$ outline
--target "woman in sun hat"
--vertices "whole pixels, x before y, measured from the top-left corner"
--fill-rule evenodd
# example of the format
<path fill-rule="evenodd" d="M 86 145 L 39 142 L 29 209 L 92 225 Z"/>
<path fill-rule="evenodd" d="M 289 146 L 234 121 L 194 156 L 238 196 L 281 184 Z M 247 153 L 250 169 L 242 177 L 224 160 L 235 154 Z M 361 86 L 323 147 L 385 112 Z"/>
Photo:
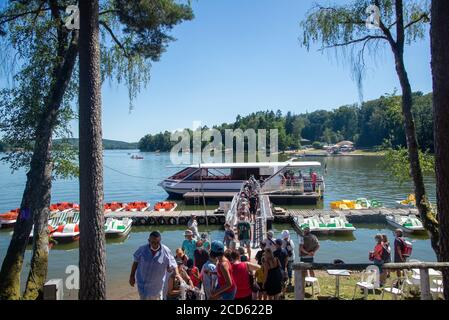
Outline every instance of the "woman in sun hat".
<path fill-rule="evenodd" d="M 230 261 L 224 256 L 224 244 L 220 241 L 213 241 L 211 244 L 211 249 L 210 256 L 217 259 L 217 285 L 216 289 L 212 291 L 210 299 L 214 300 L 233 300 L 235 296 L 237 290 L 232 274 L 232 265 Z"/>
<path fill-rule="evenodd" d="M 193 237 L 193 233 L 191 230 L 187 229 L 184 234 L 185 238 L 185 239 L 182 244 L 182 248 L 188 258 L 194 260 L 194 253 L 196 249 L 196 241 Z"/>

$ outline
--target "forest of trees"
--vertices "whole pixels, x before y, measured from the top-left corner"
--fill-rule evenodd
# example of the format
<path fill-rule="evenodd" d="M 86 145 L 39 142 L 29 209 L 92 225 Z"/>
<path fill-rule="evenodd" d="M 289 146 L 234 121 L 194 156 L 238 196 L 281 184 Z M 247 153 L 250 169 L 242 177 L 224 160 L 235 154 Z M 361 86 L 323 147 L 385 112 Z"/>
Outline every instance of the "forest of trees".
<path fill-rule="evenodd" d="M 244 117 L 238 115 L 234 123 L 224 123 L 214 127 L 224 134 L 224 129 L 240 129 L 244 130 L 251 129 L 278 129 L 279 135 L 279 150 L 299 149 L 301 138 L 316 142 L 332 144 L 342 140 L 349 140 L 354 142 L 358 148 L 366 148 L 370 149 L 382 146 L 386 141 L 390 143 L 392 147 L 406 147 L 405 133 L 402 124 L 402 117 L 400 101 L 401 97 L 391 95 L 363 103 L 359 106 L 355 104 L 343 106 L 331 111 L 319 110 L 303 114 L 294 114 L 290 111 L 284 116 L 281 111 L 260 111 Z M 413 110 L 416 123 L 416 129 L 419 143 L 421 150 L 433 152 L 434 148 L 433 143 L 432 95 L 419 92 L 413 94 L 414 101 Z M 168 130 L 154 135 L 148 134 L 141 139 L 138 146 L 141 151 L 169 151 L 176 142 L 170 140 L 171 134 Z"/>

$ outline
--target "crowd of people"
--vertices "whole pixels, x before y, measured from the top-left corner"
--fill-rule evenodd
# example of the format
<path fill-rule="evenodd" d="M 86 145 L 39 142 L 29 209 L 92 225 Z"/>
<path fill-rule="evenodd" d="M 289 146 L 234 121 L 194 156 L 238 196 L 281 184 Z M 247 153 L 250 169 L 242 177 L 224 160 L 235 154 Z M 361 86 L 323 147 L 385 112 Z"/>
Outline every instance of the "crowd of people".
<path fill-rule="evenodd" d="M 228 228 L 225 232 L 225 241 L 214 241 L 210 242 L 207 233 L 202 233 L 198 238 L 190 228 L 184 232 L 185 239 L 180 247 L 172 254 L 169 248 L 161 243 L 161 234 L 154 230 L 150 235 L 147 245 L 141 246 L 135 253 L 129 281 L 132 287 L 136 284 L 141 299 L 148 300 L 195 300 L 199 299 L 216 300 L 270 300 L 279 299 L 284 296 L 287 286 L 292 285 L 292 265 L 295 259 L 295 247 L 288 230 L 282 231 L 280 239 L 274 239 L 273 231 L 268 231 L 266 239 L 260 242 L 259 249 L 255 255 L 255 259 L 251 259 L 251 254 L 246 248 L 246 228 L 237 228 L 240 242 L 240 246 L 236 248 L 235 238 L 231 233 L 232 229 Z M 304 244 L 300 244 L 302 251 L 309 253 L 310 248 L 304 249 Z M 312 242 L 307 239 L 305 243 Z"/>
<path fill-rule="evenodd" d="M 180 248 L 173 255 L 168 247 L 161 243 L 161 234 L 155 230 L 151 233 L 147 244 L 140 247 L 135 253 L 129 281 L 131 286 L 137 285 L 140 298 L 146 300 L 196 300 L 200 299 L 213 300 L 275 300 L 284 298 L 287 286 L 292 286 L 292 266 L 295 260 L 295 245 L 291 238 L 288 230 L 283 230 L 279 238 L 275 239 L 273 231 L 268 231 L 264 240 L 260 242 L 259 247 L 253 258 L 246 248 L 245 237 L 240 238 L 241 231 L 237 231 L 241 245 L 236 247 L 236 237 L 231 227 L 226 227 L 224 241 L 210 241 L 207 232 L 195 237 L 192 229 L 187 229 L 184 234 L 185 238 Z M 389 273 L 382 265 L 392 261 L 392 247 L 394 251 L 393 262 L 405 262 L 408 257 L 405 248 L 408 244 L 403 237 L 402 230 L 396 229 L 393 247 L 384 233 L 375 235 L 376 244 L 373 251 L 370 251 L 369 257 L 380 270 L 380 286 L 384 285 Z M 311 233 L 308 228 L 304 228 L 303 233 L 300 238 L 298 251 L 301 262 L 313 263 L 316 254 L 320 247 L 317 237 Z M 397 271 L 397 276 L 401 277 L 401 271 Z M 243 216 L 240 221 L 245 221 Z"/>

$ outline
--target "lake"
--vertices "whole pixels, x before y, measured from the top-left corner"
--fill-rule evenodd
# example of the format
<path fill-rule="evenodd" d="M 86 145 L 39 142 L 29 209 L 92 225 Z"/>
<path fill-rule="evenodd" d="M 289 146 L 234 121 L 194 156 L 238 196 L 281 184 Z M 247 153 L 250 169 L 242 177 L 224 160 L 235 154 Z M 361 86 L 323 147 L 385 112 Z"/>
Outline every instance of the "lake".
<path fill-rule="evenodd" d="M 370 156 L 339 156 L 341 157 L 307 158 L 307 160 L 315 160 L 327 164 L 327 171 L 325 175 L 326 191 L 323 202 L 318 206 L 328 208 L 331 201 L 343 199 L 354 199 L 358 197 L 376 198 L 388 206 L 394 206 L 394 201 L 404 199 L 413 189 L 410 182 L 400 186 L 378 167 L 382 158 Z M 157 185 L 162 180 L 181 169 L 171 166 L 169 153 L 141 153 L 143 160 L 133 160 L 129 154 L 137 151 L 107 150 L 104 154 L 104 169 L 105 201 L 148 201 L 152 204 L 167 197 L 165 191 Z M 179 226 L 149 227 L 134 227 L 128 238 L 123 240 L 108 241 L 106 246 L 107 260 L 107 277 L 109 291 L 119 291 L 126 287 L 134 251 L 141 245 L 145 244 L 150 231 L 156 229 L 162 231 L 163 243 L 173 250 L 181 245 L 183 228 Z M 392 230 L 386 225 L 355 225 L 357 229 L 352 236 L 341 237 L 329 236 L 320 238 L 321 246 L 316 258 L 316 262 L 330 262 L 337 258 L 347 262 L 368 262 L 368 252 L 374 245 L 374 234 L 383 232 L 392 238 Z M 24 170 L 12 174 L 6 164 L 0 162 L 0 212 L 19 207 L 26 179 Z M 78 265 L 78 243 L 66 245 L 59 245 L 50 251 L 48 278 L 66 278 L 65 272 L 67 265 Z M 53 182 L 52 202 L 79 202 L 78 180 L 57 180 Z M 410 238 L 413 242 L 413 258 L 422 260 L 435 261 L 436 259 L 426 236 Z M 0 261 L 3 261 L 11 235 L 11 230 L 0 228 Z M 207 230 L 200 226 L 200 231 L 208 231 L 212 240 L 223 240 L 223 230 L 218 227 L 211 227 Z M 431 202 L 435 202 L 435 177 L 426 177 L 425 181 Z M 295 234 L 291 226 L 278 224 L 273 227 L 277 236 L 284 228 Z M 31 250 L 27 250 L 25 267 L 28 271 Z M 181 204 L 178 209 L 194 209 Z M 75 294 L 68 292 L 65 297 L 73 298 Z M 298 246 L 297 236 L 293 236 L 294 243 Z M 26 280 L 27 272 L 23 272 L 23 280 Z"/>

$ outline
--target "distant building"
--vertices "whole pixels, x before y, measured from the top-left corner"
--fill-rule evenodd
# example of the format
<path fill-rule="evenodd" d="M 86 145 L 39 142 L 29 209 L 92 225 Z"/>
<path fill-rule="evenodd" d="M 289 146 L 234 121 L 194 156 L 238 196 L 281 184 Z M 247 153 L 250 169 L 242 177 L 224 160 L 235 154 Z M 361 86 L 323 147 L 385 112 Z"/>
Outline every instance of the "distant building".
<path fill-rule="evenodd" d="M 347 148 L 354 148 L 354 143 L 350 141 L 342 141 L 337 143 L 334 145 L 340 148 L 344 147 Z"/>

